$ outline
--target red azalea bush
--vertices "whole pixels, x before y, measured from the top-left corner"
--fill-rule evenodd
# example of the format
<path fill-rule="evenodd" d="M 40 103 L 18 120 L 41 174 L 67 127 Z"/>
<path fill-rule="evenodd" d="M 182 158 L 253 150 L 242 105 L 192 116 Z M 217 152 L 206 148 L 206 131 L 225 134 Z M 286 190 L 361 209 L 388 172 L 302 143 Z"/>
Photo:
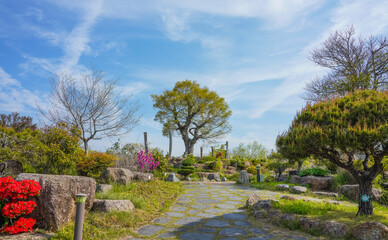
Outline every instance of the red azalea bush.
<path fill-rule="evenodd" d="M 29 197 L 36 196 L 39 194 L 41 186 L 40 187 L 39 183 L 33 180 L 23 180 L 19 182 L 10 177 L 6 177 L 4 178 L 0 178 L 0 206 L 1 210 L 0 221 L 0 225 L 5 225 L 0 229 L 0 233 L 17 234 L 17 233 L 31 231 L 36 221 L 31 218 L 25 218 L 19 216 L 24 215 L 31 213 L 37 205 L 34 201 L 21 201 L 18 199 L 26 199 Z M 20 217 L 19 220 L 15 218 Z"/>

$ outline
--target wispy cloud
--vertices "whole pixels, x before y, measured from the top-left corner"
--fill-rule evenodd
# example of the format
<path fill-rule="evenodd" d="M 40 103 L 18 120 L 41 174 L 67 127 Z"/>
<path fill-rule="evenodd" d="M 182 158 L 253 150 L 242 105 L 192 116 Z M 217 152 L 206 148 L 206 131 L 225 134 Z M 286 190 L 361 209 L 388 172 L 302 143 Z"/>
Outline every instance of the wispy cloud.
<path fill-rule="evenodd" d="M 64 53 L 62 57 L 58 58 L 42 58 L 31 56 L 24 54 L 25 58 L 32 64 L 37 64 L 46 70 L 52 73 L 71 72 L 78 72 L 86 70 L 83 66 L 79 66 L 79 60 L 83 53 L 84 54 L 90 52 L 89 44 L 91 40 L 90 35 L 93 25 L 97 22 L 102 10 L 103 0 L 96 0 L 98 1 L 93 1 L 79 12 L 84 15 L 81 22 L 77 25 L 68 33 L 63 31 L 59 32 L 46 30 L 39 27 L 34 26 L 30 29 L 35 32 L 39 37 L 47 39 L 53 44 L 61 47 Z"/>
<path fill-rule="evenodd" d="M 38 92 L 32 92 L 29 90 L 22 87 L 19 81 L 15 79 L 9 74 L 0 66 L 0 111 L 15 112 L 15 111 L 20 112 L 30 111 L 36 108 L 35 102 L 41 106 L 45 106 L 45 104 L 42 100 Z"/>

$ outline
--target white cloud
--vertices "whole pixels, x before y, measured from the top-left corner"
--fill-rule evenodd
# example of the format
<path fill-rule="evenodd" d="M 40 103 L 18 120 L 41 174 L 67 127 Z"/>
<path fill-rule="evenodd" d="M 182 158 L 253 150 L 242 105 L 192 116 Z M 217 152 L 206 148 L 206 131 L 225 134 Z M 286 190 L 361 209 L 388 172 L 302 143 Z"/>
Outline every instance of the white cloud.
<path fill-rule="evenodd" d="M 1 66 L 0 68 L 0 86 L 4 87 L 7 86 L 20 86 L 20 83 L 15 79 L 11 77 L 11 75 L 4 71 L 4 70 Z"/>
<path fill-rule="evenodd" d="M 68 33 L 64 32 L 49 31 L 35 26 L 32 26 L 30 30 L 34 31 L 39 36 L 42 38 L 49 39 L 50 42 L 55 45 L 59 45 L 62 49 L 64 53 L 62 57 L 58 58 L 41 58 L 25 55 L 25 58 L 32 64 L 37 64 L 46 70 L 52 73 L 71 72 L 81 72 L 85 70 L 85 67 L 79 65 L 79 60 L 83 53 L 84 54 L 90 52 L 89 44 L 91 40 L 90 35 L 93 26 L 97 21 L 102 9 L 103 0 L 99 0 L 97 1 L 92 1 L 85 5 L 81 5 L 77 4 L 73 5 L 74 8 L 82 6 L 83 7 L 81 13 L 83 16 L 82 20 L 78 25 L 74 27 L 72 31 Z M 57 4 L 61 4 L 61 2 L 56 2 Z"/>
<path fill-rule="evenodd" d="M 15 112 L 22 112 L 29 111 L 36 108 L 36 104 L 44 107 L 45 105 L 40 96 L 42 96 L 37 92 L 32 92 L 29 90 L 22 87 L 19 81 L 11 77 L 11 75 L 6 72 L 1 66 L 0 68 L 0 111 Z"/>
<path fill-rule="evenodd" d="M 118 86 L 118 90 L 123 94 L 129 96 L 139 95 L 140 94 L 146 90 L 150 89 L 151 87 L 151 86 L 143 82 L 131 82 L 126 85 L 122 86 Z"/>

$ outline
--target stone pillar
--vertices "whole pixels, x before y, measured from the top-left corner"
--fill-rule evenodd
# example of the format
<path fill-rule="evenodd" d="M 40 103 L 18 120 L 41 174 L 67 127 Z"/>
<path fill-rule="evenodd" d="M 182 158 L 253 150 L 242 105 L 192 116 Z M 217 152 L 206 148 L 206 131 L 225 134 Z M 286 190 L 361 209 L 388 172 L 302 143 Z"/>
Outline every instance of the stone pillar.
<path fill-rule="evenodd" d="M 225 158 L 228 159 L 229 159 L 229 156 L 228 147 L 229 149 L 228 145 L 228 141 L 226 141 L 225 155 Z"/>
<path fill-rule="evenodd" d="M 148 147 L 147 136 L 147 132 L 144 132 L 144 139 L 145 151 L 148 151 Z"/>

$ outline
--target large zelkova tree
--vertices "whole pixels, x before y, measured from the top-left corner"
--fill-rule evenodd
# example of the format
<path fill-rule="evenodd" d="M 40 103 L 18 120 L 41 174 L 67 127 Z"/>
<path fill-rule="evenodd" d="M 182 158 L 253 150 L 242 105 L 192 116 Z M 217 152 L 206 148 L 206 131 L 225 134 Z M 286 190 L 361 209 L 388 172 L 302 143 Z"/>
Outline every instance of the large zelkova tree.
<path fill-rule="evenodd" d="M 346 96 L 335 98 L 312 105 L 307 105 L 301 112 L 297 114 L 288 131 L 284 132 L 278 139 L 278 143 L 282 145 L 292 147 L 303 154 L 311 155 L 318 158 L 323 158 L 349 171 L 359 184 L 359 213 L 363 215 L 370 215 L 373 213 L 372 196 L 372 182 L 383 169 L 383 159 L 388 153 L 388 91 L 379 92 L 372 90 L 360 90 Z"/>
<path fill-rule="evenodd" d="M 93 71 L 76 78 L 69 74 L 62 73 L 53 77 L 51 83 L 52 87 L 52 91 L 49 99 L 51 104 L 50 108 L 46 111 L 41 110 L 42 114 L 52 123 L 57 123 L 66 122 L 75 126 L 81 130 L 76 136 L 82 141 L 85 153 L 89 153 L 89 140 L 97 140 L 106 137 L 116 136 L 128 133 L 138 123 L 139 117 L 135 115 L 138 109 L 138 104 L 129 102 L 129 97 L 123 96 L 117 89 L 117 80 L 110 79 L 104 80 L 105 74 L 101 71 Z"/>
<path fill-rule="evenodd" d="M 316 102 L 329 99 L 338 96 L 343 96 L 350 92 L 360 89 L 365 89 L 383 91 L 388 89 L 388 40 L 384 37 L 373 36 L 366 38 L 357 36 L 352 26 L 342 31 L 336 31 L 325 40 L 320 47 L 311 52 L 310 60 L 322 67 L 328 69 L 327 74 L 308 83 L 305 88 L 306 92 L 302 97 L 306 100 L 312 102 Z"/>
<path fill-rule="evenodd" d="M 154 106 L 158 111 L 155 116 L 155 120 L 163 124 L 163 135 L 168 136 L 169 129 L 180 134 L 185 144 L 185 154 L 193 154 L 194 146 L 199 140 L 213 140 L 224 136 L 232 130 L 228 120 L 232 113 L 224 98 L 220 97 L 215 91 L 211 91 L 206 87 L 201 87 L 196 81 L 184 80 L 186 81 L 176 82 L 175 87 L 171 90 L 166 90 L 160 95 L 152 95 Z"/>

